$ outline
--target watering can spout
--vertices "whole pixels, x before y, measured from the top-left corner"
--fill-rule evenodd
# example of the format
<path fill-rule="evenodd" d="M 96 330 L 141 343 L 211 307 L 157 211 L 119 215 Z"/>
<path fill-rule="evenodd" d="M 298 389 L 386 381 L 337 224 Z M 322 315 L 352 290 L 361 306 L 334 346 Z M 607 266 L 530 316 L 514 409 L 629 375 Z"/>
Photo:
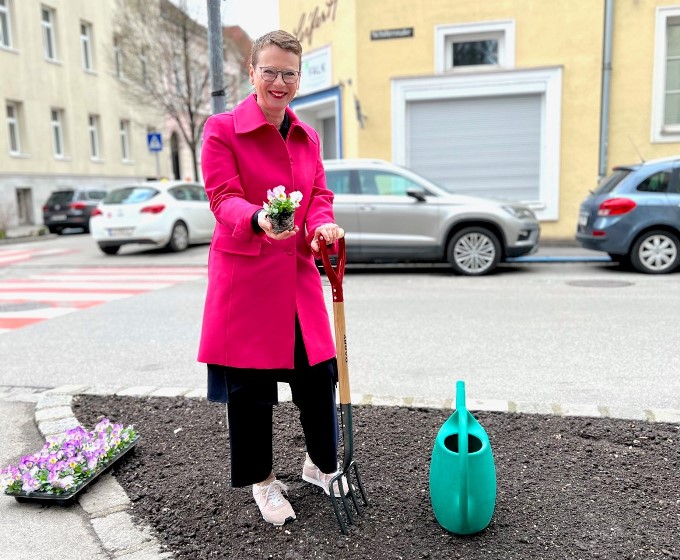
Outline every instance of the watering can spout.
<path fill-rule="evenodd" d="M 456 383 L 456 410 L 460 411 L 461 410 L 466 409 L 465 382 L 459 379 Z"/>

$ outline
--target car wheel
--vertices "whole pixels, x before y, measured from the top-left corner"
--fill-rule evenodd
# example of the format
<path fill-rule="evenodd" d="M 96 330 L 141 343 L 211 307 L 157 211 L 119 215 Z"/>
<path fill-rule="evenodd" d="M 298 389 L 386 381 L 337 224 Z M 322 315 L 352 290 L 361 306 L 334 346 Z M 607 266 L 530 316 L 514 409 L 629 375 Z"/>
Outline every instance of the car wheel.
<path fill-rule="evenodd" d="M 185 222 L 177 221 L 173 227 L 170 239 L 167 245 L 167 247 L 170 251 L 179 252 L 186 250 L 189 244 L 189 234 L 187 226 L 183 223 Z"/>
<path fill-rule="evenodd" d="M 655 230 L 646 233 L 639 237 L 633 246 L 630 257 L 632 263 L 637 271 L 650 274 L 659 274 L 672 272 L 678 265 L 680 261 L 680 242 L 676 236 L 670 232 L 659 230 Z"/>
<path fill-rule="evenodd" d="M 489 273 L 495 269 L 501 257 L 500 244 L 496 235 L 487 229 L 480 227 L 469 227 L 461 230 L 455 234 L 449 243 L 447 254 L 450 263 L 456 273 L 471 276 L 480 276 Z"/>
<path fill-rule="evenodd" d="M 119 244 L 118 246 L 105 245 L 99 244 L 99 247 L 101 251 L 107 255 L 116 255 L 120 248 Z"/>

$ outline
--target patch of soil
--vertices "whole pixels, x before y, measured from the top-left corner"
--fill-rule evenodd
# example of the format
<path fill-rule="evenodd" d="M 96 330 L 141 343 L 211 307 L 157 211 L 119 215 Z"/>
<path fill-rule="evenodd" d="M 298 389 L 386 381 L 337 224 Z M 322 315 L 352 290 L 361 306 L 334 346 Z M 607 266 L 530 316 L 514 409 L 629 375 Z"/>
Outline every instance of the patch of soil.
<path fill-rule="evenodd" d="M 341 534 L 330 501 L 320 489 L 300 480 L 305 447 L 296 409 L 290 402 L 275 407 L 274 436 L 276 473 L 289 488 L 289 499 L 299 519 L 278 529 L 263 522 L 249 490 L 229 487 L 229 452 L 224 405 L 183 398 L 138 398 L 79 396 L 73 404 L 75 415 L 88 428 L 101 417 L 136 426 L 142 437 L 135 451 L 113 469 L 115 476 L 133 501 L 133 514 L 138 521 L 155 529 L 162 544 L 179 559 L 227 558 L 232 559 L 427 559 L 627 559 L 680 558 L 680 496 L 678 488 L 680 426 L 621 420 L 496 413 L 474 413 L 489 435 L 494 455 L 498 482 L 496 509 L 490 525 L 479 534 L 463 538 L 446 532 L 436 521 L 429 502 L 429 460 L 435 436 L 451 411 L 394 407 L 353 407 L 355 453 L 371 505 L 346 536 Z"/>

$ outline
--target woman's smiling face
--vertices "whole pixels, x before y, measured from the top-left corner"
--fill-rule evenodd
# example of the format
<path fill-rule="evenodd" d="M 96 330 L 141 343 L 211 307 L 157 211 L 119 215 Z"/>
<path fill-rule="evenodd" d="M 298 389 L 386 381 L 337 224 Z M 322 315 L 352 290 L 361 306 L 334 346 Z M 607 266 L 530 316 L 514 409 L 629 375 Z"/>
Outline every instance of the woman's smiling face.
<path fill-rule="evenodd" d="M 282 49 L 274 45 L 269 45 L 261 50 L 258 56 L 256 69 L 251 65 L 249 70 L 251 83 L 255 86 L 257 97 L 257 102 L 265 114 L 267 120 L 279 120 L 276 124 L 280 124 L 280 120 L 286 107 L 294 97 L 299 87 L 299 78 L 292 84 L 285 83 L 281 73 L 277 74 L 276 79 L 272 82 L 266 82 L 261 75 L 261 68 L 265 67 L 280 71 L 290 71 L 299 72 L 300 66 L 300 58 L 294 53 Z"/>

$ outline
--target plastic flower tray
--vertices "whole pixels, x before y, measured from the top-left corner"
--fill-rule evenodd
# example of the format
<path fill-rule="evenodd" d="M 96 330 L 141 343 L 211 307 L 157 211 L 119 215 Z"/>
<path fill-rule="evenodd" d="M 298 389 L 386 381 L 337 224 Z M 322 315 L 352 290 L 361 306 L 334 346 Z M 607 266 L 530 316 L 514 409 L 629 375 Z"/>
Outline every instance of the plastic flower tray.
<path fill-rule="evenodd" d="M 86 491 L 90 485 L 98 479 L 100 475 L 104 474 L 110 470 L 116 463 L 125 457 L 128 453 L 134 449 L 140 438 L 138 434 L 125 448 L 121 450 L 109 460 L 109 462 L 99 467 L 86 479 L 73 488 L 60 494 L 36 491 L 36 492 L 27 493 L 22 491 L 18 492 L 11 492 L 6 489 L 5 494 L 14 497 L 18 503 L 39 503 L 43 505 L 50 505 L 57 504 L 61 506 L 70 506 L 76 501 L 80 494 Z"/>

